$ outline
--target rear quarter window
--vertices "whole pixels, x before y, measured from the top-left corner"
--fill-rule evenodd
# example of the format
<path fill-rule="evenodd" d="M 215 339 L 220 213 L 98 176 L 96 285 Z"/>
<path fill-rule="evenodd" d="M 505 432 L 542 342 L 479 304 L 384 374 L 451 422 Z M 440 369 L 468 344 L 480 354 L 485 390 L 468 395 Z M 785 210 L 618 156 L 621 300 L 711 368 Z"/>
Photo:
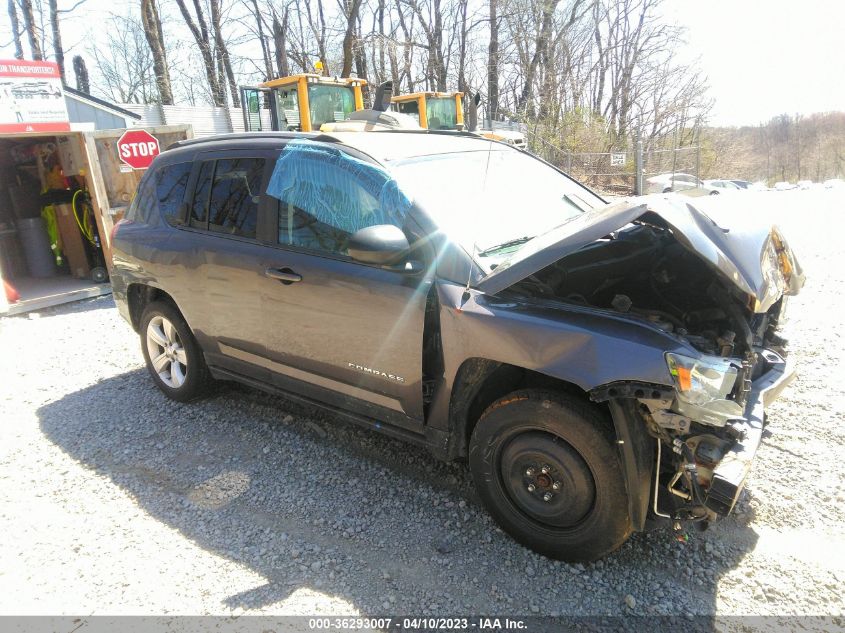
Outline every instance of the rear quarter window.
<path fill-rule="evenodd" d="M 151 173 L 145 175 L 129 208 L 125 217 L 132 222 L 148 224 L 156 224 L 158 212 L 171 226 L 181 223 L 181 210 L 187 184 L 193 163 L 187 162 L 164 166 Z"/>
<path fill-rule="evenodd" d="M 159 169 L 155 175 L 156 198 L 160 213 L 169 224 L 174 225 L 181 223 L 181 212 L 186 190 L 193 163 L 185 162 L 165 166 Z"/>

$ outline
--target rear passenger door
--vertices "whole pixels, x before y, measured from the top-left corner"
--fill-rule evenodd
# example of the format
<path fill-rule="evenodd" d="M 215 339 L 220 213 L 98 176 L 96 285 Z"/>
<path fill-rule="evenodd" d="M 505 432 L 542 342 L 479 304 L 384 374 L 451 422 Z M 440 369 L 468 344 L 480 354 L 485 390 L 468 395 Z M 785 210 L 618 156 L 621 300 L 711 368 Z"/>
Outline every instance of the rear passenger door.
<path fill-rule="evenodd" d="M 180 306 L 211 364 L 263 380 L 270 380 L 267 369 L 219 353 L 220 345 L 230 345 L 257 355 L 263 354 L 261 284 L 266 283 L 262 263 L 269 248 L 259 242 L 259 222 L 267 202 L 263 195 L 274 153 L 262 150 L 228 150 L 202 153 L 196 156 L 189 186 L 190 192 L 182 220 L 172 244 L 184 266 L 178 267 L 182 289 L 177 295 L 185 298 L 187 305 Z"/>

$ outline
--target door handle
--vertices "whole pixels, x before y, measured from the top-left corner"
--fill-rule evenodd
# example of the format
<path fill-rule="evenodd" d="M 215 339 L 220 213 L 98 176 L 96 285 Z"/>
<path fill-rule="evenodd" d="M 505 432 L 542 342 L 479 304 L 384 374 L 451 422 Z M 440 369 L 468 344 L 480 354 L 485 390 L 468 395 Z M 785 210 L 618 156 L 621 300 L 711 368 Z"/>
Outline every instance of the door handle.
<path fill-rule="evenodd" d="M 288 267 L 283 268 L 269 268 L 265 269 L 264 274 L 267 277 L 279 280 L 286 285 L 296 282 L 302 281 L 302 276 L 296 273 Z"/>

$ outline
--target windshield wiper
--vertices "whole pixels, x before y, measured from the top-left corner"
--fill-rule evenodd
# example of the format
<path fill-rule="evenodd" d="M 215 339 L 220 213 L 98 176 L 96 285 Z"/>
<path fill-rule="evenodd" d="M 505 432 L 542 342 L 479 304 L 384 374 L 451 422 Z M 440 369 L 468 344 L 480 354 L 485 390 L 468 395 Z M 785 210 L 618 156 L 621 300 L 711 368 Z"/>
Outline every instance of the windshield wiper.
<path fill-rule="evenodd" d="M 524 236 L 522 237 L 516 238 L 494 246 L 488 247 L 488 248 L 478 252 L 478 256 L 483 256 L 514 246 L 518 246 L 534 238 L 531 236 Z"/>

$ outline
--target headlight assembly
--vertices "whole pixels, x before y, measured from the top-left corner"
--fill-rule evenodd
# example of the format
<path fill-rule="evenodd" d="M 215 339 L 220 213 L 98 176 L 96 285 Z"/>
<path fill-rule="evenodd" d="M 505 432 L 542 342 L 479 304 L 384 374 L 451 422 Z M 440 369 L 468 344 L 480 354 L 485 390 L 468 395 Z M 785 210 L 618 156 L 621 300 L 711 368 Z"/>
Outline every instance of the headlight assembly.
<path fill-rule="evenodd" d="M 706 356 L 701 358 L 692 358 L 672 353 L 666 353 L 666 362 L 678 393 L 677 404 L 678 412 L 695 421 L 723 427 L 730 419 L 742 419 L 744 410 L 737 402 L 727 399 L 737 379 L 737 368 L 728 361 L 719 357 Z"/>

